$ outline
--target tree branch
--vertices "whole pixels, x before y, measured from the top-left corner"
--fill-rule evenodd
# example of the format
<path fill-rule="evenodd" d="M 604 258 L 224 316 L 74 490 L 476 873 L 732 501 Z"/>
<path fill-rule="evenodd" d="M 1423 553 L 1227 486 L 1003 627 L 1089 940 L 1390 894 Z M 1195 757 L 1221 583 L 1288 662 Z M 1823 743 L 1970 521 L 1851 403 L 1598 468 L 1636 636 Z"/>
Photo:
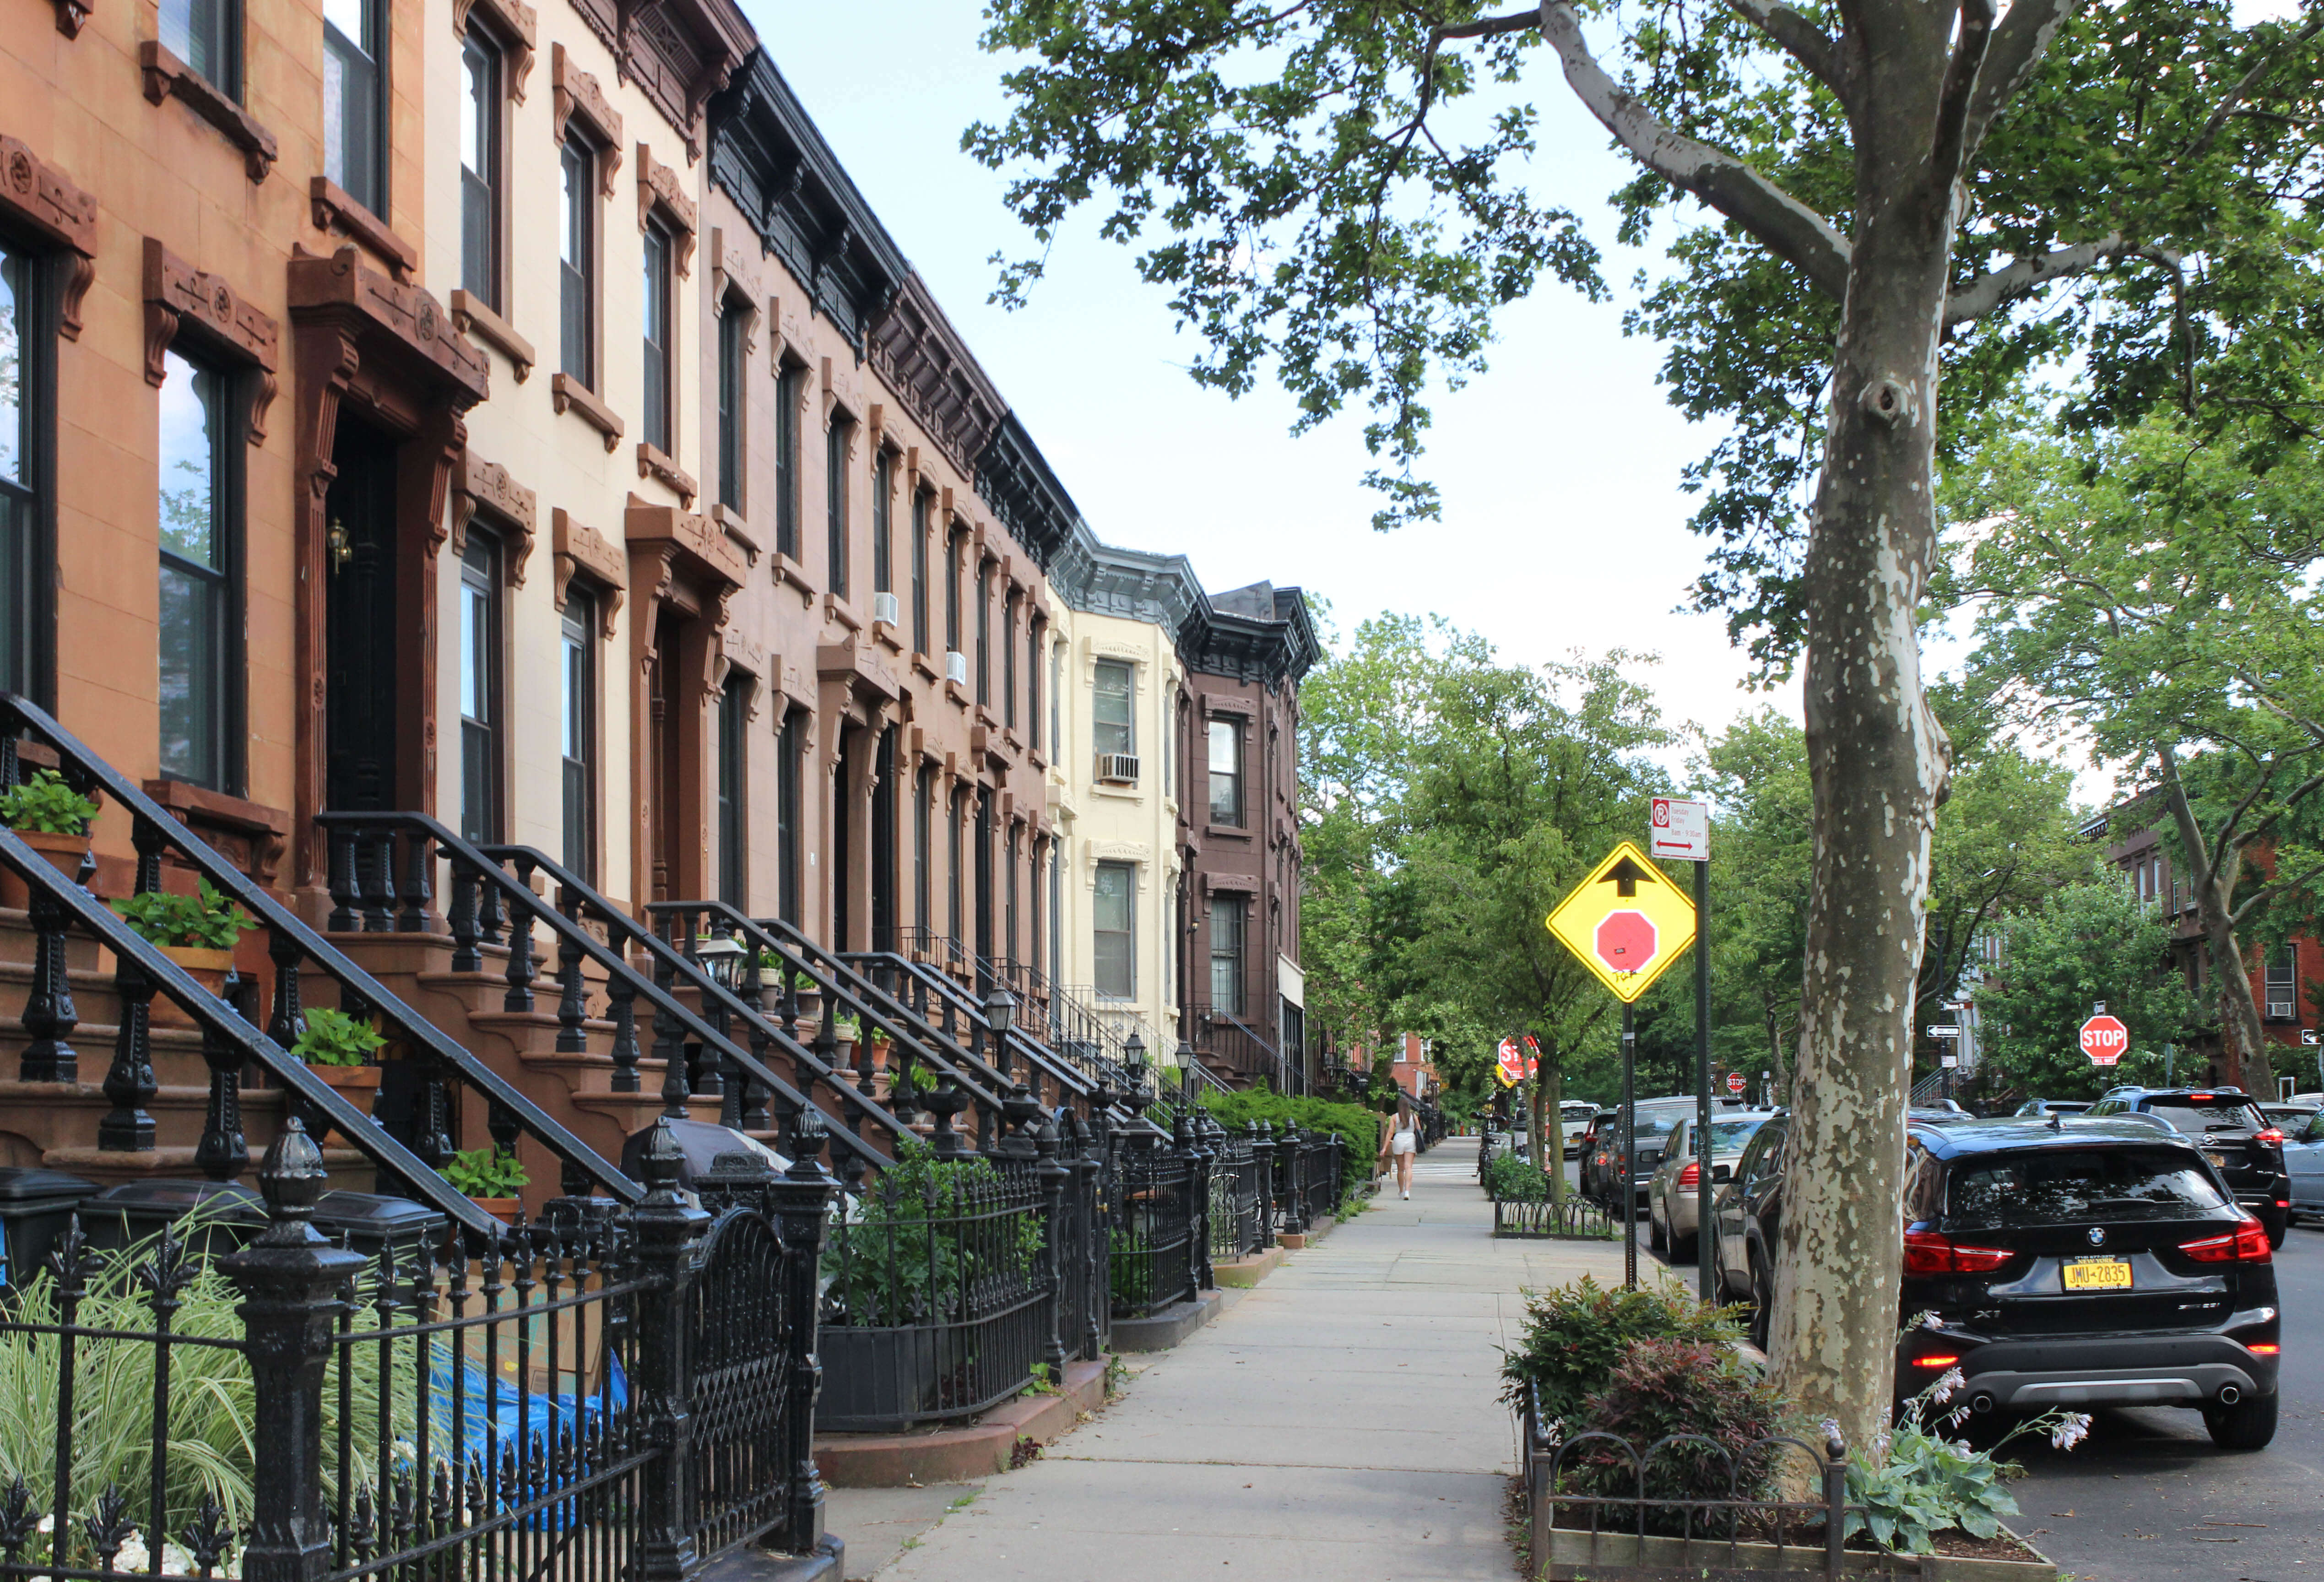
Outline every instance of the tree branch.
<path fill-rule="evenodd" d="M 1961 158 L 1964 165 L 1973 159 L 1994 119 L 2031 78 L 2053 38 L 2077 8 L 2079 0 L 2015 0 L 1993 33 L 1969 99 L 1962 128 Z"/>
<path fill-rule="evenodd" d="M 1852 95 L 1845 80 L 1835 42 L 1804 14 L 1777 0 L 1727 0 L 1729 6 L 1795 60 L 1852 112 L 1855 107 Z"/>
<path fill-rule="evenodd" d="M 2239 927 L 2255 910 L 2266 901 L 2281 894 L 2303 888 L 2324 874 L 2324 862 L 2311 867 L 2293 878 L 2273 882 L 2256 891 L 2229 915 L 2230 926 Z"/>
<path fill-rule="evenodd" d="M 1467 23 L 1434 29 L 1432 43 L 1454 40 L 1493 36 L 1538 28 L 1540 20 L 1537 11 L 1528 11 L 1476 19 Z"/>
<path fill-rule="evenodd" d="M 1944 321 L 1947 327 L 1978 318 L 2053 281 L 2080 275 L 2106 262 L 2142 251 L 2117 232 L 2094 242 L 2081 244 L 2019 260 L 1981 276 L 1954 290 L 1947 300 Z"/>
<path fill-rule="evenodd" d="M 1950 192 L 1961 173 L 1964 138 L 1974 90 L 1991 42 L 1995 15 L 1993 0 L 1961 0 L 1960 36 L 1947 68 L 1933 136 L 1931 180 L 1940 190 Z"/>
<path fill-rule="evenodd" d="M 1827 221 L 1740 159 L 1674 132 L 1659 122 L 1637 97 L 1612 81 L 1590 51 L 1574 12 L 1566 0 L 1545 0 L 1538 19 L 1542 32 L 1562 59 L 1567 81 L 1585 106 L 1639 162 L 1739 225 L 1772 251 L 1802 270 L 1814 285 L 1837 301 L 1846 299 L 1849 243 Z"/>
<path fill-rule="evenodd" d="M 2275 67 L 2284 54 L 2296 50 L 2324 30 L 2324 15 L 2313 20 L 2280 50 L 2268 54 L 2253 65 L 2228 92 L 2181 157 L 2180 163 L 2190 162 L 2209 151 L 2226 124 L 2251 90 Z"/>

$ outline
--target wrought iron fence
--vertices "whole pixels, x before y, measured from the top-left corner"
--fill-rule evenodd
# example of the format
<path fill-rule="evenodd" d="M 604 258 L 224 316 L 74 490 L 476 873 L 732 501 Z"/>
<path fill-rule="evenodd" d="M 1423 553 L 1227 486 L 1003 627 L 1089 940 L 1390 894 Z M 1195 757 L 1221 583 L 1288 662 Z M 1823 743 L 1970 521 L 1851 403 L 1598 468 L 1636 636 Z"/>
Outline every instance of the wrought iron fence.
<path fill-rule="evenodd" d="M 1237 1259 L 1263 1250 L 1271 1237 L 1271 1204 L 1267 1187 L 1267 1171 L 1274 1144 L 1260 1140 L 1254 1127 L 1232 1131 L 1221 1127 L 1213 1143 L 1213 1156 L 1210 1175 L 1211 1249 L 1213 1259 Z"/>
<path fill-rule="evenodd" d="M 1198 1174 L 1194 1159 L 1170 1139 L 1150 1135 L 1132 1136 L 1113 1162 L 1110 1236 L 1110 1284 L 1112 1312 L 1116 1320 L 1150 1317 L 1199 1294 L 1196 1237 L 1205 1205 L 1197 1201 Z"/>
<path fill-rule="evenodd" d="M 936 1154 L 908 1144 L 900 1161 L 834 1210 L 823 1259 L 822 1357 L 826 1374 L 819 1417 L 834 1430 L 894 1429 L 973 1415 L 1023 1390 L 1047 1358 L 1057 1334 L 1053 1281 L 1046 1253 L 1048 1191 L 1035 1159 Z"/>
<path fill-rule="evenodd" d="M 1566 1436 L 1560 1423 L 1541 1418 L 1537 1390 L 1528 1386 L 1522 1423 L 1533 1574 L 1550 1578 L 1748 1575 L 1771 1582 L 1831 1582 L 1842 1575 L 1849 1513 L 1862 1511 L 1847 1501 L 1847 1450 L 1836 1430 L 1820 1449 L 1791 1436 L 1767 1436 L 1734 1448 L 1695 1433 L 1665 1436 L 1642 1448 L 1616 1435 L 1592 1431 Z M 1785 1500 L 1781 1485 L 1803 1473 L 1814 1497 Z"/>
<path fill-rule="evenodd" d="M 1559 1201 L 1493 1199 L 1494 1219 L 1492 1236 L 1504 1238 L 1616 1239 L 1621 1223 L 1600 1205 L 1569 1191 Z"/>

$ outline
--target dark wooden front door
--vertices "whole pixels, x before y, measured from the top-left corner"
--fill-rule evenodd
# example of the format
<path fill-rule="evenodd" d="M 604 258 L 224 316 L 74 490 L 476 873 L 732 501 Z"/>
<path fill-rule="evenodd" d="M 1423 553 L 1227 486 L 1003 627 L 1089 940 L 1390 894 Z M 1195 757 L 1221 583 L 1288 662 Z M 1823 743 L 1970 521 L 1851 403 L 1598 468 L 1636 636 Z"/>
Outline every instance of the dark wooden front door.
<path fill-rule="evenodd" d="M 333 811 L 371 811 L 391 807 L 397 795 L 397 630 L 394 450 L 379 433 L 343 415 L 337 425 L 334 458 L 337 472 L 326 499 L 327 664 L 325 805 Z"/>
<path fill-rule="evenodd" d="M 871 803 L 871 949 L 881 952 L 897 949 L 897 774 L 896 730 L 892 726 L 881 735 L 874 762 L 874 783 Z"/>
<path fill-rule="evenodd" d="M 684 784 L 680 755 L 682 734 L 677 700 L 682 631 L 679 621 L 665 615 L 657 625 L 649 731 L 649 842 L 653 900 L 665 901 L 682 898 L 678 889 L 685 869 L 678 844 L 687 821 L 680 816 Z"/>

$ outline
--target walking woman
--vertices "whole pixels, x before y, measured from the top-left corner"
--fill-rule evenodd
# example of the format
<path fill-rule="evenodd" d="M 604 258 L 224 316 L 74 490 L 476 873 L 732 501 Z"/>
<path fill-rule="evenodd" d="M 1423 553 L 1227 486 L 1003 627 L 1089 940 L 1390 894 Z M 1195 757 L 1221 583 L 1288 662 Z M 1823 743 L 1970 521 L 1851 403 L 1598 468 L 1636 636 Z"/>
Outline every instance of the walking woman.
<path fill-rule="evenodd" d="M 1410 1199 L 1413 1168 L 1417 1148 L 1417 1123 L 1408 1098 L 1400 1097 L 1393 1129 L 1387 1141 L 1385 1154 L 1394 1160 L 1399 1191 L 1404 1200 Z"/>

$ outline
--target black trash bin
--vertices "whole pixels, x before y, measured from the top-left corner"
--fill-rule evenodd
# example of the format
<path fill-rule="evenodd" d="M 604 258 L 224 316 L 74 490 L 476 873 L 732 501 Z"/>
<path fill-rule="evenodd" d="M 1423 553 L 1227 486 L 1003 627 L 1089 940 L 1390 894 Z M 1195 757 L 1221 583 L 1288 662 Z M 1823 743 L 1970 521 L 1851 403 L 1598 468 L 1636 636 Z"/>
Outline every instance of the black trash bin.
<path fill-rule="evenodd" d="M 443 1213 L 410 1200 L 374 1193 L 334 1191 L 325 1193 L 318 1201 L 311 1222 L 318 1233 L 335 1244 L 344 1241 L 350 1249 L 376 1262 L 385 1248 L 393 1246 L 395 1267 L 407 1273 L 415 1267 L 423 1250 L 441 1249 L 448 1219 Z"/>
<path fill-rule="evenodd" d="M 696 1178 L 708 1173 L 720 1154 L 733 1152 L 757 1153 L 777 1173 L 788 1169 L 788 1159 L 756 1138 L 719 1124 L 683 1119 L 666 1120 L 682 1153 L 677 1184 L 682 1191 L 693 1192 Z M 631 1135 L 624 1143 L 621 1169 L 634 1181 L 643 1181 L 643 1152 L 653 1128 L 650 1127 Z"/>
<path fill-rule="evenodd" d="M 152 1179 L 119 1183 L 98 1191 L 80 1207 L 82 1228 L 92 1247 L 113 1251 L 156 1237 L 164 1228 L 171 1229 L 198 1255 L 212 1258 L 235 1251 L 254 1239 L 269 1223 L 263 1202 L 256 1190 L 238 1183 L 185 1179 Z"/>
<path fill-rule="evenodd" d="M 30 1282 L 43 1267 L 54 1243 L 64 1232 L 71 1215 L 97 1190 L 94 1182 L 74 1175 L 41 1168 L 0 1168 L 0 1284 L 19 1285 Z"/>

